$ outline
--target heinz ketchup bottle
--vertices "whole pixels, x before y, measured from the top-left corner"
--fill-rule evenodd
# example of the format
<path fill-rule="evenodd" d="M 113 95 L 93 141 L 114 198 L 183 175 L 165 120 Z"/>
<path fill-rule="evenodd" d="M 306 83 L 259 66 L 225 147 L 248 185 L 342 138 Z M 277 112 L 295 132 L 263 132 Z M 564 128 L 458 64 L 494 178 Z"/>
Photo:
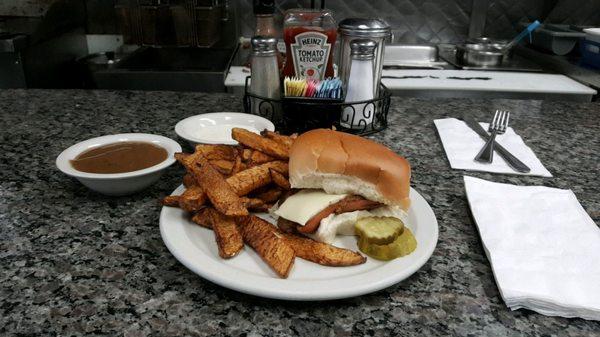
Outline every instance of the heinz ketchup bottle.
<path fill-rule="evenodd" d="M 286 12 L 284 20 L 284 39 L 286 46 L 286 60 L 283 72 L 283 76 L 297 76 L 321 80 L 327 77 L 333 77 L 334 73 L 332 60 L 333 58 L 333 50 L 337 35 L 336 23 L 333 17 L 332 12 L 328 10 L 308 9 L 291 9 Z"/>

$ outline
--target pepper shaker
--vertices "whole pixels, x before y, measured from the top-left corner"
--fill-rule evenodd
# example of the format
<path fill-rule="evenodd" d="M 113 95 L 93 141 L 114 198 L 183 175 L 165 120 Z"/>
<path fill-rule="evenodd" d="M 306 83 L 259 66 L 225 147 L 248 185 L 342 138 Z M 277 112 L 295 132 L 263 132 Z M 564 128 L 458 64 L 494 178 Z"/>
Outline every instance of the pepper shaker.
<path fill-rule="evenodd" d="M 278 101 L 280 97 L 280 79 L 279 68 L 277 58 L 277 39 L 273 37 L 254 36 L 251 40 L 252 49 L 251 76 L 250 92 L 255 95 L 273 100 L 264 100 L 254 97 L 252 100 L 252 113 L 263 116 L 273 120 L 281 119 L 281 110 Z"/>
<path fill-rule="evenodd" d="M 356 39 L 350 42 L 350 47 L 351 51 L 350 55 L 349 74 L 345 102 L 356 102 L 372 100 L 375 94 L 374 87 L 374 69 L 373 65 L 375 57 L 375 51 L 378 45 L 375 41 L 367 39 Z M 373 122 L 375 110 L 375 105 L 372 101 L 368 103 L 360 103 L 345 107 L 342 113 L 340 123 L 344 127 L 354 129 L 364 129 L 369 127 Z"/>

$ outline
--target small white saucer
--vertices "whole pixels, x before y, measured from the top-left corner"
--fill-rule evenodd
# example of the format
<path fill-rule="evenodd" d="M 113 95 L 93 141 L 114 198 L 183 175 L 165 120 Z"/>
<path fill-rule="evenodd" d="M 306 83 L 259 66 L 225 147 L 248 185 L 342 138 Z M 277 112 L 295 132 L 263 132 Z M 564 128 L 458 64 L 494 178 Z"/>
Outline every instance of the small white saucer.
<path fill-rule="evenodd" d="M 238 143 L 231 138 L 231 129 L 236 127 L 243 128 L 258 133 L 265 129 L 273 131 L 275 128 L 272 122 L 262 117 L 252 114 L 229 112 L 218 112 L 216 113 L 209 113 L 192 116 L 178 122 L 175 127 L 175 132 L 182 138 L 186 140 L 193 146 L 200 144 L 222 144 L 235 145 Z"/>

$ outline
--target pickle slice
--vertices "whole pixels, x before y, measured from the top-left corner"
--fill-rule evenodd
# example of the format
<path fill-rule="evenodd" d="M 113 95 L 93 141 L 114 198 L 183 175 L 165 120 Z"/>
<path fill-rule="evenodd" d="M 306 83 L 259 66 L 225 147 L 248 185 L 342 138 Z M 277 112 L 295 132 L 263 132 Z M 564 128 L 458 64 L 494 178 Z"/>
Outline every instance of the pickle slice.
<path fill-rule="evenodd" d="M 391 217 L 368 217 L 359 219 L 355 225 L 355 232 L 360 238 L 367 241 L 368 243 L 381 245 L 390 244 L 402 233 L 404 226 L 403 222 L 399 219 Z"/>
<path fill-rule="evenodd" d="M 373 258 L 386 261 L 407 255 L 413 252 L 417 246 L 416 240 L 410 229 L 404 228 L 402 234 L 397 237 L 392 243 L 383 245 L 373 244 L 362 237 L 359 237 L 358 244 L 360 251 Z"/>

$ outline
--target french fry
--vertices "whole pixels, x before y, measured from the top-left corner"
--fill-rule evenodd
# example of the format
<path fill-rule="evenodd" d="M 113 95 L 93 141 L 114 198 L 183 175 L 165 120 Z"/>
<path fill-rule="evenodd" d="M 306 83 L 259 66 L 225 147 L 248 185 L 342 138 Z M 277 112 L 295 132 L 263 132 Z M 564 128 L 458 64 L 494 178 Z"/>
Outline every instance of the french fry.
<path fill-rule="evenodd" d="M 222 174 L 226 176 L 229 176 L 234 168 L 235 162 L 233 161 L 222 159 L 219 159 L 215 160 L 209 160 L 210 164 Z"/>
<path fill-rule="evenodd" d="M 231 146 L 217 144 L 219 145 L 207 144 L 201 144 L 196 146 L 196 153 L 200 154 L 210 161 L 216 160 L 220 160 L 233 161 L 237 154 L 236 148 Z"/>
<path fill-rule="evenodd" d="M 254 196 L 259 199 L 266 203 L 273 203 L 278 200 L 283 193 L 282 189 L 275 187 L 277 188 L 272 188 L 262 192 L 255 194 Z"/>
<path fill-rule="evenodd" d="M 282 135 L 278 133 L 264 129 L 260 134 L 264 137 L 271 139 L 283 145 L 289 150 L 291 147 L 293 143 L 294 139 L 288 136 Z"/>
<path fill-rule="evenodd" d="M 287 278 L 294 262 L 295 255 L 294 251 L 287 242 L 282 235 L 276 228 L 266 221 L 256 216 L 250 216 L 246 217 L 238 218 L 238 225 L 244 241 L 254 249 L 261 257 L 280 277 Z"/>
<path fill-rule="evenodd" d="M 183 178 L 183 185 L 187 188 L 191 187 L 196 185 L 196 181 L 194 176 L 192 174 L 188 173 L 186 173 Z"/>
<path fill-rule="evenodd" d="M 193 222 L 203 227 L 210 229 L 212 229 L 212 220 L 208 213 L 208 207 L 205 207 L 194 213 L 191 219 Z"/>
<path fill-rule="evenodd" d="M 229 216 L 243 216 L 248 215 L 248 211 L 243 205 L 235 190 L 232 187 L 225 179 L 204 157 L 200 156 L 195 165 L 191 165 L 192 172 L 196 178 L 198 185 L 201 186 L 206 195 L 216 209 L 222 213 Z"/>
<path fill-rule="evenodd" d="M 241 144 L 253 149 L 258 150 L 266 154 L 277 158 L 284 159 L 289 159 L 289 149 L 277 142 L 267 138 L 262 137 L 259 135 L 247 130 L 240 128 L 232 128 L 232 138 L 239 142 Z"/>
<path fill-rule="evenodd" d="M 288 168 L 288 164 L 286 162 L 278 161 L 274 161 L 253 167 L 240 172 L 228 178 L 227 181 L 234 191 L 240 196 L 245 195 L 258 188 L 266 185 L 271 182 L 270 169 L 272 169 L 278 172 L 287 172 Z"/>
<path fill-rule="evenodd" d="M 242 159 L 239 155 L 238 158 L 237 156 L 233 165 L 231 174 L 233 175 L 238 173 L 242 171 L 246 168 L 246 166 L 242 161 Z"/>
<path fill-rule="evenodd" d="M 179 152 L 174 154 L 175 159 L 179 162 L 185 167 L 187 167 L 187 163 L 189 160 L 193 155 L 188 153 Z"/>
<path fill-rule="evenodd" d="M 270 207 L 270 205 L 266 203 L 262 200 L 257 198 L 251 198 L 243 197 L 241 198 L 244 204 L 250 211 L 259 212 L 267 212 Z"/>
<path fill-rule="evenodd" d="M 227 259 L 237 255 L 242 250 L 244 245 L 242 237 L 233 218 L 222 214 L 212 208 L 207 207 L 203 213 L 204 216 L 209 218 L 208 222 L 209 222 L 213 230 L 218 248 L 219 254 L 222 258 Z"/>
<path fill-rule="evenodd" d="M 222 145 L 202 144 L 196 146 L 196 150 L 193 154 L 185 153 L 175 153 L 175 159 L 188 169 L 188 172 L 191 166 L 198 161 L 199 157 L 204 156 L 207 160 L 212 161 L 223 160 L 230 161 L 234 161 L 237 151 L 232 146 Z"/>
<path fill-rule="evenodd" d="M 248 149 L 243 149 L 242 152 L 241 156 L 243 161 L 249 161 L 251 157 L 254 150 Z"/>
<path fill-rule="evenodd" d="M 238 196 L 243 196 L 258 188 L 266 185 L 271 182 L 271 177 L 269 169 L 278 170 L 278 172 L 287 170 L 287 164 L 279 161 L 275 161 L 251 168 L 243 171 L 226 179 L 227 182 Z M 179 207 L 187 211 L 192 212 L 199 210 L 205 205 L 207 198 L 205 191 L 197 185 L 193 185 L 186 189 L 182 194 L 179 200 Z M 256 196 L 265 203 L 272 203 L 279 198 L 272 195 L 277 192 L 271 192 L 262 196 Z M 194 170 L 193 165 L 189 170 Z M 263 206 L 257 209 L 264 209 Z"/>
<path fill-rule="evenodd" d="M 285 190 L 290 190 L 291 188 L 290 183 L 286 177 L 281 173 L 273 169 L 269 170 L 272 181 L 277 185 Z"/>
<path fill-rule="evenodd" d="M 276 159 L 262 152 L 257 150 L 253 150 L 250 156 L 248 161 L 250 165 L 250 166 L 254 166 L 273 161 Z"/>
<path fill-rule="evenodd" d="M 162 200 L 162 205 L 172 207 L 179 207 L 179 203 L 180 197 L 179 195 L 168 195 L 170 196 L 165 196 Z"/>
<path fill-rule="evenodd" d="M 192 212 L 198 210 L 202 208 L 206 201 L 206 195 L 202 189 L 202 188 L 196 185 L 193 185 L 186 189 L 181 195 L 179 199 L 179 207 L 186 211 Z"/>
<path fill-rule="evenodd" d="M 360 254 L 350 250 L 337 247 L 305 237 L 293 234 L 283 233 L 282 234 L 285 240 L 292 248 L 297 256 L 303 259 L 326 266 L 351 266 L 361 264 L 366 262 L 366 258 Z"/>

